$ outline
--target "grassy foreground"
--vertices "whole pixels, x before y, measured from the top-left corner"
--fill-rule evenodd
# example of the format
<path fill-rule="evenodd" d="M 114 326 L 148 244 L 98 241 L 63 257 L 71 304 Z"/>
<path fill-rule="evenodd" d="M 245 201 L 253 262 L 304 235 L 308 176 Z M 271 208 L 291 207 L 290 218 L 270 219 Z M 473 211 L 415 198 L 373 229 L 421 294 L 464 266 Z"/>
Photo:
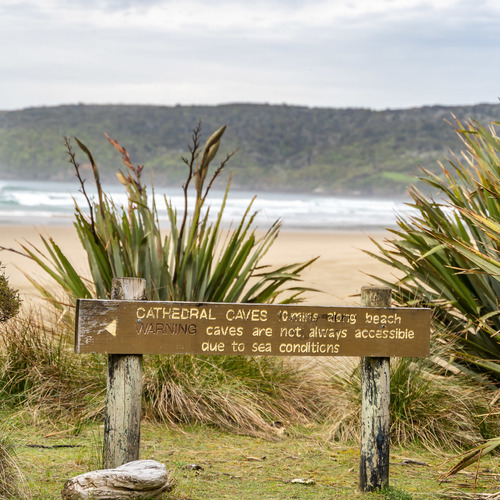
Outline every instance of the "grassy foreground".
<path fill-rule="evenodd" d="M 476 481 L 474 468 L 440 483 L 439 474 L 447 470 L 450 456 L 438 451 L 431 453 L 418 448 L 392 448 L 391 453 L 391 490 L 377 494 L 360 494 L 357 489 L 359 457 L 358 444 L 326 443 L 320 428 L 292 428 L 279 440 L 271 441 L 253 437 L 240 436 L 199 426 L 173 430 L 161 425 L 144 422 L 142 426 L 141 458 L 150 458 L 166 464 L 174 483 L 174 490 L 164 498 L 173 500 L 218 499 L 327 499 L 383 498 L 387 499 L 434 498 L 466 498 L 468 494 L 494 492 L 500 480 L 500 462 L 497 457 L 486 457 L 481 463 L 481 473 Z M 19 464 L 26 481 L 25 488 L 30 498 L 50 500 L 60 498 L 60 492 L 66 480 L 76 475 L 99 467 L 102 427 L 98 424 L 81 428 L 62 428 L 43 423 L 33 428 L 31 418 L 24 423 L 19 415 L 3 415 L 3 422 L 12 424 L 11 435 L 14 440 Z M 458 496 L 448 496 L 456 491 Z"/>

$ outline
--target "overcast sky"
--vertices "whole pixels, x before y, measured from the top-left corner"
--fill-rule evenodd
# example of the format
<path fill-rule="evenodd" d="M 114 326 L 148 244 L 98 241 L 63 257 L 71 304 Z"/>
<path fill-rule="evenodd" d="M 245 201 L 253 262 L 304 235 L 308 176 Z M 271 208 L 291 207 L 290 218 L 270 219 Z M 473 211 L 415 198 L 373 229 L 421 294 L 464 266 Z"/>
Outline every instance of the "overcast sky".
<path fill-rule="evenodd" d="M 0 110 L 74 103 L 174 104 L 210 104 L 244 102 L 332 107 L 404 108 L 432 104 L 475 104 L 481 102 L 497 102 L 500 95 L 500 1 L 494 0 L 100 0 L 0 0 Z"/>

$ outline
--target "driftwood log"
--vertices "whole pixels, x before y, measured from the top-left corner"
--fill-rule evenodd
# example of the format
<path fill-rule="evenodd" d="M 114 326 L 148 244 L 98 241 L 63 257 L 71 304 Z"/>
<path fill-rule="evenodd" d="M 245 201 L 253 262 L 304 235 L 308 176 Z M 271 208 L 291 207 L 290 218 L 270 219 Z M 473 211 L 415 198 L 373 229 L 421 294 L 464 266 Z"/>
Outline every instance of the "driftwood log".
<path fill-rule="evenodd" d="M 159 499 L 163 494 L 171 489 L 168 479 L 168 474 L 164 465 L 153 460 L 136 460 L 113 469 L 106 469 L 93 471 L 74 477 L 66 482 L 62 491 L 62 499 L 67 500 L 82 500 L 87 499 L 100 500 L 123 499 Z"/>

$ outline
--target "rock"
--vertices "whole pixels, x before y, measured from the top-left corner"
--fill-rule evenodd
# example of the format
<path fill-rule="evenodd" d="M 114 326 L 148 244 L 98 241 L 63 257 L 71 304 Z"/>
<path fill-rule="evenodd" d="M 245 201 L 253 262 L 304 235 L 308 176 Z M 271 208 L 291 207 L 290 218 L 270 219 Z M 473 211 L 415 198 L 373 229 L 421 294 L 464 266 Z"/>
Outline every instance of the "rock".
<path fill-rule="evenodd" d="M 168 474 L 164 465 L 153 460 L 138 460 L 124 464 L 114 469 L 106 469 L 93 471 L 74 477 L 66 482 L 61 493 L 64 500 L 82 500 L 86 499 L 99 500 L 126 499 L 159 499 L 163 494 L 171 489 L 168 479 Z"/>
<path fill-rule="evenodd" d="M 315 483 L 316 482 L 312 479 L 308 479 L 299 478 L 291 480 L 292 485 L 293 484 L 297 484 L 310 485 L 314 485 Z"/>
<path fill-rule="evenodd" d="M 188 464 L 183 467 L 183 469 L 190 470 L 199 471 L 203 471 L 204 469 L 201 465 L 195 464 Z"/>

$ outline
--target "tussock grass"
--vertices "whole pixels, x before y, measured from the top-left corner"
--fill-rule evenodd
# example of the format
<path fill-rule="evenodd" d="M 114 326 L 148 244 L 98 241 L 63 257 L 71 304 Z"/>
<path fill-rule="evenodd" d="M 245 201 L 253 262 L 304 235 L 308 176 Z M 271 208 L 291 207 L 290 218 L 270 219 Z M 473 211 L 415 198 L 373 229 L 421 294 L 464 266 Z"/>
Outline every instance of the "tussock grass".
<path fill-rule="evenodd" d="M 35 418 L 41 414 L 47 417 L 63 417 L 75 420 L 93 418 L 102 411 L 105 392 L 105 362 L 103 356 L 76 356 L 73 351 L 73 336 L 66 323 L 51 319 L 51 312 L 32 309 L 24 312 L 6 323 L 0 324 L 0 394 L 5 405 L 12 408 L 22 408 Z"/>
<path fill-rule="evenodd" d="M 234 432 L 272 437 L 282 433 L 284 427 L 290 424 L 305 424 L 322 421 L 329 416 L 329 405 L 334 393 L 320 376 L 312 377 L 304 366 L 292 363 L 285 359 L 265 357 L 260 358 L 229 356 L 198 357 L 185 355 L 164 357 L 158 356 L 147 357 L 147 364 L 144 391 L 149 417 L 172 424 L 200 423 L 214 425 Z"/>
<path fill-rule="evenodd" d="M 453 450 L 460 450 L 498 431 L 498 421 L 483 418 L 489 412 L 488 393 L 483 387 L 472 383 L 463 376 L 441 376 L 428 360 L 405 358 L 392 359 L 390 372 L 391 380 L 390 408 L 391 416 L 391 441 L 402 446 L 413 444 L 421 445 L 430 450 L 438 448 Z M 361 379 L 359 366 L 350 370 L 332 374 L 331 379 L 338 396 L 338 405 L 334 410 L 333 419 L 335 423 L 329 429 L 330 438 L 336 440 L 360 440 L 360 428 Z"/>
<path fill-rule="evenodd" d="M 8 500 L 13 499 L 24 500 L 29 498 L 26 489 L 24 476 L 19 466 L 18 461 L 12 441 L 6 434 L 5 429 L 0 430 L 0 500 Z"/>
<path fill-rule="evenodd" d="M 498 122 L 485 127 L 473 121 L 463 124 L 457 120 L 455 126 L 463 145 L 463 150 L 451 156 L 446 165 L 442 163 L 440 175 L 424 170 L 423 183 L 436 194 L 430 196 L 413 187 L 409 191 L 414 215 L 397 218 L 398 229 L 391 230 L 391 237 L 382 244 L 375 242 L 381 254 L 369 253 L 375 258 L 397 270 L 400 277 L 397 281 L 377 278 L 380 282 L 392 288 L 396 302 L 401 305 L 430 307 L 434 309 L 433 321 L 437 334 L 449 345 L 448 352 L 453 352 L 455 365 L 467 372 L 473 371 L 486 375 L 497 383 L 500 379 L 500 344 L 498 334 L 500 327 L 499 301 L 500 287 L 500 248 L 498 244 L 500 236 L 500 139 L 498 133 Z"/>
<path fill-rule="evenodd" d="M 306 424 L 323 420 L 329 415 L 327 402 L 332 400 L 332 391 L 319 376 L 312 377 L 304 367 L 279 358 L 174 356 L 145 355 L 144 366 L 143 405 L 145 417 L 151 420 L 172 425 L 188 423 L 201 423 L 241 433 L 271 437 L 279 436 L 285 426 L 296 424 Z M 0 326 L 0 395 L 6 406 L 23 411 L 35 420 L 42 418 L 71 421 L 77 426 L 81 422 L 102 416 L 105 402 L 106 378 L 106 358 L 102 355 L 78 355 L 73 352 L 73 336 L 70 322 L 59 321 L 50 311 L 30 310 Z"/>
<path fill-rule="evenodd" d="M 145 417 L 149 420 L 175 426 L 181 424 L 204 424 L 238 433 L 276 438 L 292 425 L 326 424 L 330 439 L 345 440 L 359 439 L 360 377 L 358 368 L 345 364 L 339 372 L 331 375 L 322 370 L 313 370 L 301 363 L 292 363 L 288 358 L 225 356 L 151 355 L 144 358 L 143 408 Z M 102 355 L 78 355 L 73 352 L 73 334 L 68 323 L 60 321 L 48 311 L 30 310 L 0 325 L 0 395 L 5 406 L 24 412 L 36 423 L 41 418 L 70 421 L 77 427 L 80 422 L 102 417 L 105 399 L 106 358 Z M 445 377 L 437 373 L 427 361 L 403 358 L 391 361 L 391 397 L 392 439 L 399 444 L 419 443 L 429 448 L 441 447 L 459 449 L 493 436 L 498 429 L 496 421 L 480 417 L 489 411 L 486 389 L 467 382 L 464 376 Z"/>

